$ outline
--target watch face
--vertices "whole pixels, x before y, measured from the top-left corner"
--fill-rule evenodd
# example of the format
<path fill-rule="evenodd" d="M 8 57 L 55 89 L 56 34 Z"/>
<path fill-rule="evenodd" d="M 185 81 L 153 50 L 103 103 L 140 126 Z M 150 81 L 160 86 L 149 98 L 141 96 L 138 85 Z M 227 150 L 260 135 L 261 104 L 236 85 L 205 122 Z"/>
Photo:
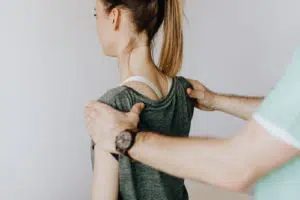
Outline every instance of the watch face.
<path fill-rule="evenodd" d="M 128 149 L 130 147 L 132 140 L 133 137 L 131 133 L 127 131 L 123 131 L 125 132 L 121 132 L 116 138 L 116 147 L 121 150 L 123 151 Z"/>

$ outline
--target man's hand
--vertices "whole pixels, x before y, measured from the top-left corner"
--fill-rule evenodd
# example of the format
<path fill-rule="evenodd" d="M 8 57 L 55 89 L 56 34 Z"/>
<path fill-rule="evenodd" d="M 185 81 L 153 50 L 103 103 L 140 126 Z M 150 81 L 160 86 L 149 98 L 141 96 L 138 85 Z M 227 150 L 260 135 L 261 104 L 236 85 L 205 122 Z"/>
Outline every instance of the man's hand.
<path fill-rule="evenodd" d="M 237 117 L 242 119 L 249 120 L 254 112 L 255 112 L 263 100 L 265 98 L 261 97 L 241 96 L 237 95 L 223 94 L 216 93 L 210 90 L 201 83 L 199 81 L 186 79 L 192 84 L 194 89 L 188 88 L 187 92 L 190 97 L 197 100 L 196 107 L 202 110 L 207 111 L 215 111 L 217 110 Z"/>
<path fill-rule="evenodd" d="M 187 79 L 192 85 L 194 89 L 189 88 L 187 91 L 188 95 L 192 98 L 196 99 L 197 101 L 196 107 L 202 110 L 207 111 L 215 111 L 216 109 L 216 101 L 215 101 L 217 94 L 213 92 L 203 85 L 203 84 L 196 80 Z"/>
<path fill-rule="evenodd" d="M 120 131 L 129 130 L 136 130 L 139 122 L 139 116 L 144 107 L 144 103 L 139 103 L 133 106 L 130 112 L 126 113 L 120 112 L 109 106 L 105 104 L 96 101 L 92 101 L 85 106 L 85 122 L 87 127 L 88 133 L 92 138 L 95 143 L 97 148 L 101 148 L 106 151 L 113 153 L 117 153 L 115 147 L 115 138 Z"/>

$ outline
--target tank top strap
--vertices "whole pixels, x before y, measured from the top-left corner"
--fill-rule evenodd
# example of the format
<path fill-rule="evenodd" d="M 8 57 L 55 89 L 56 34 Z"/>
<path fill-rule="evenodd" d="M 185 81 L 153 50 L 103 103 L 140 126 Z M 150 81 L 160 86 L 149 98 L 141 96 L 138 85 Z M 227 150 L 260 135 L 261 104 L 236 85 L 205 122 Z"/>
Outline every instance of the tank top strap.
<path fill-rule="evenodd" d="M 144 77 L 140 76 L 131 76 L 121 83 L 121 86 L 129 82 L 133 81 L 143 83 L 150 87 L 155 93 L 159 98 L 162 98 L 163 96 L 161 92 L 155 85 L 155 84 L 148 79 Z"/>

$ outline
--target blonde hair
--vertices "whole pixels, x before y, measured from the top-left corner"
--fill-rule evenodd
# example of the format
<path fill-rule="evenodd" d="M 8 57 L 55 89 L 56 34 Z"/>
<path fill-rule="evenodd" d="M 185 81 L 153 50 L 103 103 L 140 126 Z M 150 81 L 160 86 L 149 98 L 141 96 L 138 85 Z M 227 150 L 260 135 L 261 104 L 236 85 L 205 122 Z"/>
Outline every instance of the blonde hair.
<path fill-rule="evenodd" d="M 164 30 L 163 43 L 160 56 L 159 69 L 165 74 L 169 76 L 176 76 L 180 70 L 182 66 L 183 58 L 183 15 L 182 0 L 166 0 L 165 9 L 164 26 Z"/>

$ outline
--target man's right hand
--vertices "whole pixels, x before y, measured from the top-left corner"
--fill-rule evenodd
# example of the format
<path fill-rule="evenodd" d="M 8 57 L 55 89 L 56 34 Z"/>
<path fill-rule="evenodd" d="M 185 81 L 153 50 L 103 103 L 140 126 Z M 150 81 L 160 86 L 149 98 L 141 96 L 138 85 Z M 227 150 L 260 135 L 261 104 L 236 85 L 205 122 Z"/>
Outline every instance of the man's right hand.
<path fill-rule="evenodd" d="M 264 97 L 243 96 L 226 94 L 219 94 L 214 92 L 210 90 L 201 83 L 199 81 L 186 79 L 193 85 L 193 89 L 189 88 L 187 90 L 188 95 L 192 98 L 197 99 L 196 107 L 202 110 L 207 111 L 213 111 L 217 110 L 237 117 L 242 119 L 247 120 L 251 118 L 253 113 L 257 110 L 264 98 Z"/>
<path fill-rule="evenodd" d="M 203 85 L 203 84 L 196 80 L 187 79 L 192 85 L 194 89 L 190 88 L 188 88 L 187 92 L 190 97 L 195 99 L 197 100 L 196 107 L 200 109 L 200 110 L 209 111 L 215 111 L 216 109 L 216 98 L 217 94 L 213 92 Z"/>

